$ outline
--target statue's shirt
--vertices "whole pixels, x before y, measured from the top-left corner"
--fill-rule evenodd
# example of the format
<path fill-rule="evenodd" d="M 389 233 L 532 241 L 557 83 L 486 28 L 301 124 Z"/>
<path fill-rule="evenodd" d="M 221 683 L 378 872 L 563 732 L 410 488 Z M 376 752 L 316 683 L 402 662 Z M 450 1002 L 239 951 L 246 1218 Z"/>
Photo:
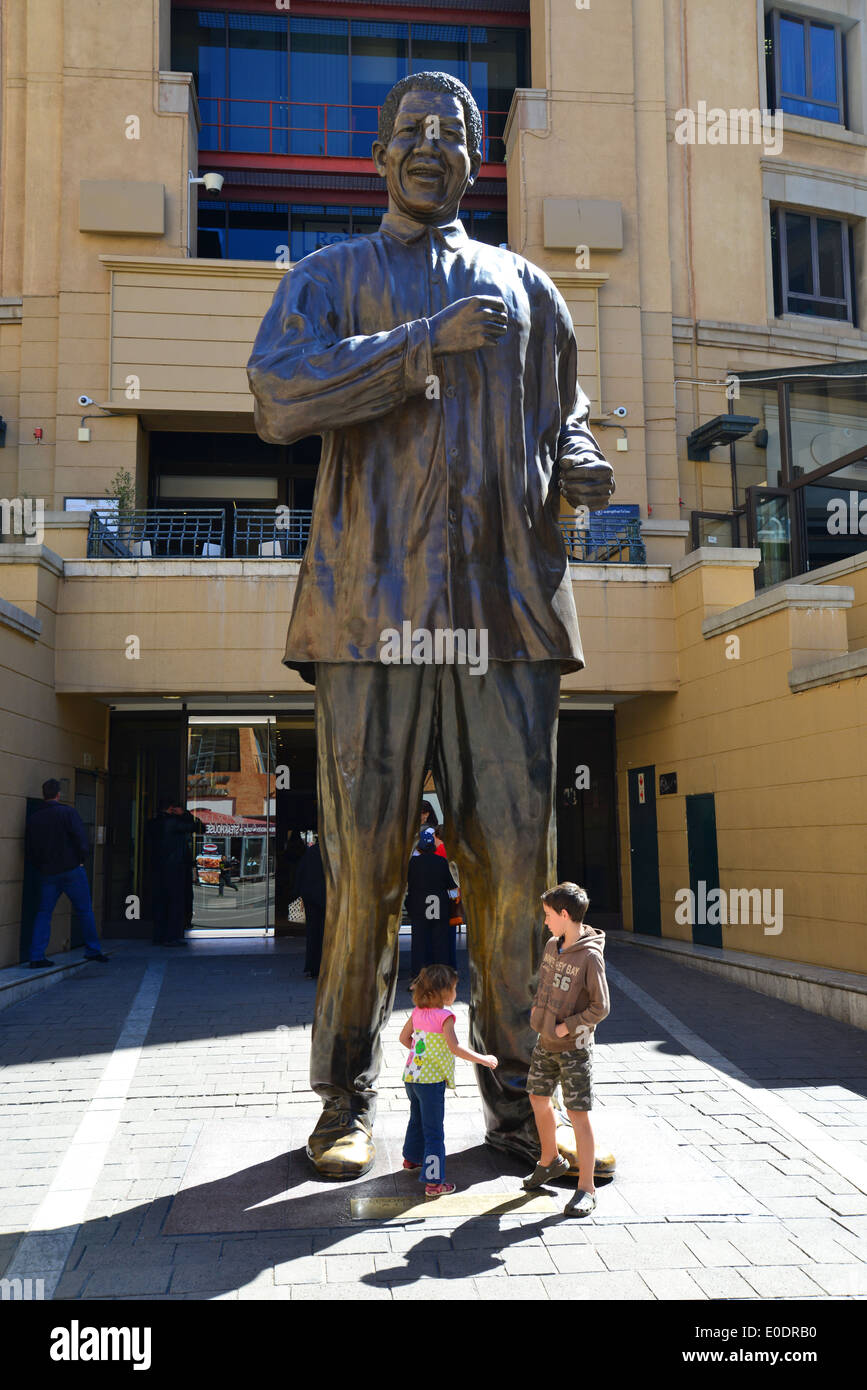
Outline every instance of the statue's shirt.
<path fill-rule="evenodd" d="M 566 672 L 584 667 L 569 567 L 559 526 L 558 463 L 598 463 L 604 458 L 587 426 L 589 401 L 577 383 L 577 350 L 569 311 L 548 276 L 514 253 L 470 240 L 459 221 L 434 229 L 388 213 L 379 232 L 323 248 L 300 261 L 282 280 L 258 333 L 248 367 L 258 433 L 268 442 L 286 444 L 319 433 L 323 440 L 309 540 L 301 567 L 284 660 L 311 681 L 313 662 L 379 662 L 386 629 L 486 631 L 488 661 L 558 660 Z M 432 357 L 429 318 L 455 301 L 473 295 L 500 296 L 508 307 L 509 327 L 502 340 L 476 351 Z"/>

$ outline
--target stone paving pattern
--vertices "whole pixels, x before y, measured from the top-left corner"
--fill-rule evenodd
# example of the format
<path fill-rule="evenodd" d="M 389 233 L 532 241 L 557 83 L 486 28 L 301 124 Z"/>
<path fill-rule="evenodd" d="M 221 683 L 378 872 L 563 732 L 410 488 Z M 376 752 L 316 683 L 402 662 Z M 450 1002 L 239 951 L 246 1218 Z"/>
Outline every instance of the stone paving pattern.
<path fill-rule="evenodd" d="M 405 967 L 386 1034 L 377 1123 L 378 1161 L 373 1173 L 351 1185 L 319 1182 L 303 1156 L 303 1142 L 321 1107 L 308 1088 L 307 1063 L 315 984 L 302 976 L 302 943 L 291 939 L 264 953 L 257 943 L 203 943 L 172 953 L 133 943 L 117 944 L 110 965 L 89 965 L 61 983 L 0 1012 L 0 1274 L 29 1225 L 94 1092 L 150 960 L 166 960 L 166 971 L 149 1032 L 120 1120 L 54 1297 L 61 1299 L 404 1299 L 418 1296 L 447 1299 L 814 1299 L 867 1297 L 867 1196 L 691 1055 L 615 985 L 611 1015 L 597 1031 L 594 1125 L 598 1141 L 618 1154 L 618 1177 L 600 1189 L 597 1211 L 587 1222 L 552 1216 L 437 1217 L 434 1203 L 425 1221 L 352 1222 L 350 1196 L 417 1194 L 415 1179 L 400 1172 L 400 1145 L 406 1118 L 398 1035 L 409 1005 Z M 649 952 L 618 945 L 613 935 L 606 953 L 619 971 L 737 1066 L 861 1157 L 867 1159 L 867 1035 Z M 448 1173 L 464 1191 L 518 1195 L 521 1166 L 486 1151 L 472 1067 L 457 1062 L 457 1093 L 447 1101 Z M 466 959 L 461 952 L 458 1034 L 467 1041 Z M 548 1188 L 562 1206 L 575 1180 Z"/>

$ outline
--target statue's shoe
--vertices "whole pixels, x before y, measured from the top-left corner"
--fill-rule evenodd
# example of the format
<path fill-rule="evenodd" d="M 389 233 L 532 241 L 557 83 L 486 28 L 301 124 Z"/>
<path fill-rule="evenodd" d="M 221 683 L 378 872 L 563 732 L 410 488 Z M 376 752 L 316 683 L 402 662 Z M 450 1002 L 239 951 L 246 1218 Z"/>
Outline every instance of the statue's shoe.
<path fill-rule="evenodd" d="M 531 1117 L 518 1128 L 507 1132 L 492 1131 L 486 1135 L 485 1143 L 496 1150 L 521 1158 L 534 1165 L 540 1160 L 541 1148 L 534 1121 Z M 561 1121 L 560 1112 L 557 1112 L 557 1140 L 559 1153 L 569 1162 L 569 1175 L 578 1176 L 579 1168 L 574 1133 L 570 1123 Z M 594 1166 L 594 1179 L 613 1177 L 616 1167 L 616 1159 L 612 1153 L 597 1149 Z"/>
<path fill-rule="evenodd" d="M 333 1180 L 350 1180 L 364 1175 L 373 1165 L 376 1153 L 370 1121 L 364 1117 L 354 1115 L 348 1110 L 325 1109 L 308 1140 L 306 1153 L 321 1177 Z"/>

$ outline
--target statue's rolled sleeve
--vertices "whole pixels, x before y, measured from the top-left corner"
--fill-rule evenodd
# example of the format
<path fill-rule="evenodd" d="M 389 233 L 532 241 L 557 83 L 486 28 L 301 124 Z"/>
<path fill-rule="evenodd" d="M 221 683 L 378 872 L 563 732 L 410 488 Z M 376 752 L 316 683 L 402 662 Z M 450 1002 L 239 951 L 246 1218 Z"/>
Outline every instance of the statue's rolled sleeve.
<path fill-rule="evenodd" d="M 285 277 L 261 326 L 248 365 L 248 378 L 255 401 L 256 431 L 269 442 L 288 445 L 303 437 L 378 418 L 401 404 L 408 395 L 421 392 L 432 366 L 429 330 L 425 318 L 375 334 L 340 336 L 341 307 L 325 278 L 298 267 Z"/>

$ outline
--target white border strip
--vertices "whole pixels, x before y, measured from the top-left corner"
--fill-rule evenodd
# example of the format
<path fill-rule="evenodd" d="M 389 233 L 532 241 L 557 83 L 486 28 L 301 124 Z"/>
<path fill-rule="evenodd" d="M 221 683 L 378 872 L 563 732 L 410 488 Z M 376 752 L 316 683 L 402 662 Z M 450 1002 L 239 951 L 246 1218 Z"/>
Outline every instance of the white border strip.
<path fill-rule="evenodd" d="M 46 1300 L 52 1298 L 85 1215 L 111 1143 L 145 1042 L 163 981 L 167 962 L 150 963 L 94 1094 L 44 1198 L 32 1218 L 27 1232 L 23 1235 L 4 1277 L 8 1278 L 42 1280 Z"/>

